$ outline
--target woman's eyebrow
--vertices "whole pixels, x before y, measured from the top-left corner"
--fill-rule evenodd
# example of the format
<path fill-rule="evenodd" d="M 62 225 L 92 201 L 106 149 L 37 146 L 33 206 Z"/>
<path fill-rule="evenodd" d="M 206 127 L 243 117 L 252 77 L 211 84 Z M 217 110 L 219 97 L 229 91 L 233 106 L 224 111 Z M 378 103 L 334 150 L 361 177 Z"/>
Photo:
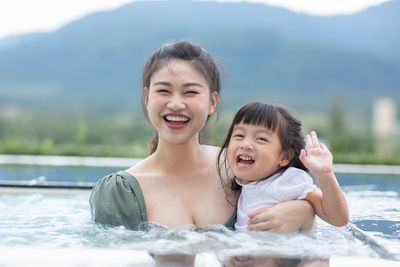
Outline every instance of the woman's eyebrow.
<path fill-rule="evenodd" d="M 204 87 L 200 84 L 195 82 L 188 82 L 190 83 L 186 83 L 182 86 L 185 87 L 189 87 L 193 86 Z"/>
<path fill-rule="evenodd" d="M 156 86 L 159 85 L 172 87 L 172 84 L 169 82 L 163 81 L 159 81 L 154 83 L 153 82 L 152 86 Z M 203 87 L 200 83 L 192 82 L 187 83 L 183 84 L 183 87 L 193 87 L 191 86 Z"/>
<path fill-rule="evenodd" d="M 153 83 L 152 86 L 162 85 L 163 86 L 167 86 L 171 87 L 173 85 L 171 83 L 163 81 L 160 81 Z"/>

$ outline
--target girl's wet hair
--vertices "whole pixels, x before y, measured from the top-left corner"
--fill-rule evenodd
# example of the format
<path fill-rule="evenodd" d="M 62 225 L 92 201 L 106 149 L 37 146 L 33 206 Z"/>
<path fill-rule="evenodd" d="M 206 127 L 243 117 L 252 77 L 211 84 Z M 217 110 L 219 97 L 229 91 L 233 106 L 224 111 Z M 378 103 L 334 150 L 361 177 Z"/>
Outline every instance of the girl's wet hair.
<path fill-rule="evenodd" d="M 240 123 L 251 125 L 260 125 L 264 126 L 270 130 L 277 133 L 282 147 L 282 151 L 287 154 L 290 163 L 277 171 L 282 172 L 290 167 L 294 167 L 308 171 L 304 164 L 300 161 L 299 156 L 301 151 L 305 146 L 305 141 L 301 126 L 301 122 L 292 115 L 290 113 L 284 106 L 269 104 L 261 102 L 251 102 L 241 107 L 236 113 L 230 126 L 227 134 L 218 155 L 217 166 L 220 178 L 229 202 L 232 203 L 230 200 L 228 187 L 234 191 L 238 191 L 242 188 L 235 182 L 235 176 L 227 181 L 221 178 L 224 170 L 224 177 L 229 177 L 229 168 L 227 162 L 226 155 L 231 137 L 235 126 Z"/>
<path fill-rule="evenodd" d="M 149 88 L 152 75 L 171 60 L 183 60 L 191 63 L 193 67 L 201 73 L 202 73 L 206 80 L 210 89 L 210 95 L 215 92 L 220 93 L 221 87 L 221 83 L 220 72 L 216 62 L 206 50 L 198 46 L 185 41 L 178 42 L 170 43 L 165 44 L 151 55 L 146 64 L 143 70 L 142 77 L 142 88 Z M 150 154 L 152 154 L 156 151 L 158 144 L 158 136 L 156 132 L 150 144 Z M 148 116 L 145 104 L 146 100 L 142 98 L 142 107 L 145 115 L 148 119 Z"/>

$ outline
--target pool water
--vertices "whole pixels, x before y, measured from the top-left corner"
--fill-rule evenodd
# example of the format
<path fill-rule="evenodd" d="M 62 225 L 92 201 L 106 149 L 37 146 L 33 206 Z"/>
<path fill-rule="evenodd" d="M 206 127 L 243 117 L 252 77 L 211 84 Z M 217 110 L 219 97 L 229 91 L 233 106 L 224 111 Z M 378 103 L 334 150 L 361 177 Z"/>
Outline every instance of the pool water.
<path fill-rule="evenodd" d="M 236 255 L 255 254 L 281 255 L 299 257 L 326 258 L 332 256 L 389 257 L 399 260 L 400 250 L 400 177 L 395 175 L 379 176 L 375 175 L 339 174 L 339 180 L 349 205 L 351 222 L 366 232 L 385 251 L 389 253 L 384 254 L 370 243 L 355 237 L 349 227 L 335 228 L 318 219 L 318 228 L 310 232 L 283 235 L 261 232 L 234 232 L 222 226 L 196 227 L 191 225 L 173 229 L 155 224 L 146 224 L 141 231 L 133 231 L 120 227 L 112 227 L 96 224 L 91 221 L 88 200 L 90 192 L 86 190 L 63 193 L 50 189 L 43 192 L 15 193 L 0 193 L 0 247 L 78 248 L 103 249 L 124 249 L 145 250 L 155 253 L 177 253 L 194 254 L 211 251 L 216 253 L 222 259 Z M 46 181 L 72 181 L 71 177 L 78 177 L 75 181 L 95 182 L 101 177 L 116 170 L 109 168 L 92 168 L 84 167 L 73 170 L 63 167 L 61 174 L 51 166 L 38 170 L 32 166 L 28 169 L 12 166 L 0 166 L 0 180 L 24 180 L 16 176 L 16 172 L 27 174 L 27 169 L 33 175 L 24 177 L 36 178 L 38 174 L 46 176 Z M 77 172 L 84 173 L 85 179 L 75 176 Z M 15 177 L 10 177 L 8 173 L 12 173 Z"/>
<path fill-rule="evenodd" d="M 236 233 L 222 226 L 201 227 L 187 226 L 173 229 L 154 224 L 143 225 L 143 231 L 134 231 L 128 230 L 123 227 L 110 227 L 93 223 L 90 219 L 88 200 L 89 193 L 59 196 L 55 195 L 32 194 L 14 195 L 9 194 L 0 196 L 0 217 L 4 218 L 0 225 L 0 246 L 28 246 L 52 248 L 63 247 L 79 247 L 147 250 L 157 253 L 185 253 L 190 254 L 208 251 L 216 251 L 227 255 L 244 253 L 246 254 L 269 253 L 299 256 L 325 257 L 335 255 L 354 256 L 352 255 L 379 257 L 372 249 L 353 237 L 352 233 L 346 228 L 335 228 L 321 222 L 319 229 L 303 234 L 282 235 L 256 232 Z"/>
<path fill-rule="evenodd" d="M 155 224 L 148 224 L 143 226 L 143 231 L 134 231 L 128 230 L 123 227 L 109 227 L 91 222 L 88 202 L 89 192 L 85 191 L 77 194 L 40 194 L 36 193 L 18 194 L 1 194 L 0 199 L 0 247 L 29 246 L 51 248 L 100 248 L 145 250 L 157 253 L 182 253 L 193 254 L 209 251 L 217 252 L 220 257 L 228 257 L 233 255 L 254 254 L 272 254 L 305 257 L 353 256 L 370 257 L 383 257 L 379 253 L 367 244 L 354 237 L 348 227 L 337 228 L 329 225 L 318 219 L 318 228 L 310 232 L 285 235 L 255 232 L 233 232 L 223 226 L 200 227 L 186 226 L 174 229 Z M 367 226 L 365 230 L 371 232 L 379 242 L 383 246 L 394 255 L 400 255 L 400 236 L 398 227 L 399 223 L 392 219 L 399 217 L 400 198 L 396 192 L 384 192 L 345 186 L 344 190 L 348 201 L 351 215 L 350 220 L 359 226 Z"/>

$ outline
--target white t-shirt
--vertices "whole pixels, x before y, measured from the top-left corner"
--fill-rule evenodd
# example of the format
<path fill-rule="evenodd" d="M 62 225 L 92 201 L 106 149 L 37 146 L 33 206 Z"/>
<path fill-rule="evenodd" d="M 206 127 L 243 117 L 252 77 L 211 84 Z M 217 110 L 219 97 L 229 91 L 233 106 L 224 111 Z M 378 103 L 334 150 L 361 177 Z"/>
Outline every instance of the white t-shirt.
<path fill-rule="evenodd" d="M 255 211 L 261 208 L 269 207 L 288 200 L 304 199 L 308 193 L 314 191 L 316 188 L 310 175 L 301 169 L 290 167 L 282 173 L 275 174 L 266 179 L 259 181 L 255 181 L 244 185 L 240 179 L 236 178 L 237 183 L 243 187 L 238 201 L 237 212 L 237 220 L 235 226 L 236 229 L 241 230 L 245 230 L 247 227 L 247 221 L 249 220 L 248 213 Z"/>

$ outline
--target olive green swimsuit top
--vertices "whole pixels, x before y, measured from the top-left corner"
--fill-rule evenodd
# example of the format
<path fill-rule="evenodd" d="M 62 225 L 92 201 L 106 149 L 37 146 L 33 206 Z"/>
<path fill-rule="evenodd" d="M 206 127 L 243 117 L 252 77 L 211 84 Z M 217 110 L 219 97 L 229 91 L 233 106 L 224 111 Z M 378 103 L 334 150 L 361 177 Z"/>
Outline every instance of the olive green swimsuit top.
<path fill-rule="evenodd" d="M 134 229 L 147 220 L 145 203 L 142 191 L 136 177 L 126 172 L 122 171 L 117 173 L 111 174 L 99 180 L 92 190 L 89 201 L 91 209 L 92 220 L 99 223 L 117 226 L 122 225 L 129 229 Z M 225 224 L 226 227 L 233 229 L 236 221 L 236 211 Z"/>

